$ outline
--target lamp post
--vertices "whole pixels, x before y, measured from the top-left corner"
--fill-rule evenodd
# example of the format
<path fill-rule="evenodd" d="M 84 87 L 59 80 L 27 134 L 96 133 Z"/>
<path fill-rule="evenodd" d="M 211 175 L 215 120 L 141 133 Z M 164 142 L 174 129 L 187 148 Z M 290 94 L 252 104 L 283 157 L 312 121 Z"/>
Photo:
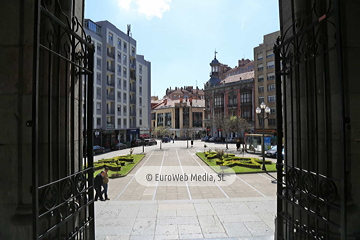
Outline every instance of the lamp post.
<path fill-rule="evenodd" d="M 270 112 L 270 109 L 263 101 L 260 105 L 260 107 L 257 107 L 256 112 L 258 116 L 259 122 L 260 125 L 260 120 L 261 118 L 263 122 L 262 127 L 263 132 L 262 145 L 262 153 L 263 161 L 262 170 L 266 171 L 265 162 L 264 142 L 264 133 L 265 135 L 264 129 L 265 123 L 265 119 L 267 119 Z M 265 115 L 266 112 L 266 117 Z"/>

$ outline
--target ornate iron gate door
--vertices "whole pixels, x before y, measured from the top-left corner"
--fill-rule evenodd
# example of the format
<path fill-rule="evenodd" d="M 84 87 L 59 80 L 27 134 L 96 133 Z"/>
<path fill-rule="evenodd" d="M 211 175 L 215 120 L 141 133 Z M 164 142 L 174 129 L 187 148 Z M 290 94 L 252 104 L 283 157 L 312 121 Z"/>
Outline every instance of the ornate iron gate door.
<path fill-rule="evenodd" d="M 27 123 L 32 127 L 33 143 L 32 147 L 33 181 L 32 193 L 33 197 L 33 239 L 94 239 L 93 171 L 92 143 L 93 139 L 93 61 L 94 49 L 90 38 L 86 36 L 82 27 L 82 7 L 83 1 L 50 1 L 37 1 L 37 6 L 35 10 L 35 38 L 34 65 L 33 98 L 33 119 Z"/>
<path fill-rule="evenodd" d="M 278 154 L 277 164 L 278 168 L 277 211 L 277 239 L 347 239 L 346 230 L 346 168 L 345 139 L 343 127 L 345 119 L 343 114 L 344 106 L 344 94 L 342 77 L 341 44 L 339 30 L 339 15 L 337 1 L 316 0 L 302 1 L 280 1 L 280 8 L 286 9 L 281 18 L 282 34 L 274 48 L 275 57 L 276 77 L 278 133 L 279 137 L 278 150 L 282 147 L 282 135 L 284 136 L 285 158 L 281 160 L 281 154 Z"/>

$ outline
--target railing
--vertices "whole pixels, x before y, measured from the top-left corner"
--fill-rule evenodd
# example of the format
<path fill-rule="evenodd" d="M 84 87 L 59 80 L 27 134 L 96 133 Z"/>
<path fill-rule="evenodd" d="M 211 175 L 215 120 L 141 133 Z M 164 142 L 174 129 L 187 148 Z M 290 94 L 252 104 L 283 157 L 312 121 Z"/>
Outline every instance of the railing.
<path fill-rule="evenodd" d="M 110 86 L 115 87 L 115 81 L 107 81 L 107 85 Z"/>
<path fill-rule="evenodd" d="M 113 95 L 107 95 L 107 99 L 110 100 L 115 100 L 115 96 Z"/>
<path fill-rule="evenodd" d="M 107 66 L 107 70 L 111 72 L 115 72 L 114 68 L 108 67 Z"/>
<path fill-rule="evenodd" d="M 130 92 L 134 92 L 135 94 L 136 90 L 136 87 L 132 87 L 128 90 L 130 90 Z"/>
<path fill-rule="evenodd" d="M 136 115 L 136 111 L 131 111 L 130 114 L 131 117 L 135 117 Z"/>
<path fill-rule="evenodd" d="M 132 104 L 136 104 L 136 99 L 131 99 L 130 102 Z"/>
<path fill-rule="evenodd" d="M 107 56 L 112 57 L 110 58 L 115 58 L 115 54 L 111 52 L 107 52 Z"/>
<path fill-rule="evenodd" d="M 135 69 L 136 69 L 136 64 L 130 64 L 130 68 Z"/>
<path fill-rule="evenodd" d="M 110 115 L 114 115 L 115 113 L 115 111 L 113 110 L 107 110 L 107 114 Z"/>

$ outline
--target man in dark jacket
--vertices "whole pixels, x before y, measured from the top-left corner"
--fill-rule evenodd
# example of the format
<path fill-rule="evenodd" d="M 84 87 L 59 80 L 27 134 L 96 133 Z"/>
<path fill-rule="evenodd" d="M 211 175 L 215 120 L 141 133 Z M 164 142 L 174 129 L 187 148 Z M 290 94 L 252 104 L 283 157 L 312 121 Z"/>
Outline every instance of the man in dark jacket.
<path fill-rule="evenodd" d="M 97 201 L 99 197 L 101 201 L 105 201 L 104 200 L 102 196 L 101 189 L 102 184 L 103 186 L 103 180 L 105 173 L 103 170 L 101 173 L 97 174 L 95 178 L 94 179 L 94 186 L 96 193 L 95 197 L 95 201 Z"/>

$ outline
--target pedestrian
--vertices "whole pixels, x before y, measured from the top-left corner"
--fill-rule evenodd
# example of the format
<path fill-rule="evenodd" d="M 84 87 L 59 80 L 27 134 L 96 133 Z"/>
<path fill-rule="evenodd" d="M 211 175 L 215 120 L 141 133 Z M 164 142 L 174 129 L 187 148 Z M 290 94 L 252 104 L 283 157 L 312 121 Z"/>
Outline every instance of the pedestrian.
<path fill-rule="evenodd" d="M 237 140 L 236 145 L 237 151 L 239 151 L 240 145 L 240 140 Z"/>
<path fill-rule="evenodd" d="M 97 174 L 95 178 L 94 179 L 94 188 L 96 192 L 95 198 L 95 202 L 96 201 L 100 198 L 101 201 L 105 201 L 102 196 L 101 191 L 101 187 L 103 184 L 103 179 L 105 175 L 105 173 L 103 170 L 101 173 Z"/>
<path fill-rule="evenodd" d="M 104 199 L 107 200 L 111 200 L 108 197 L 108 192 L 107 194 L 108 188 L 108 184 L 109 180 L 108 175 L 109 168 L 107 167 L 106 166 L 104 171 L 105 173 L 103 179 L 103 189 L 102 194 L 104 194 Z"/>

